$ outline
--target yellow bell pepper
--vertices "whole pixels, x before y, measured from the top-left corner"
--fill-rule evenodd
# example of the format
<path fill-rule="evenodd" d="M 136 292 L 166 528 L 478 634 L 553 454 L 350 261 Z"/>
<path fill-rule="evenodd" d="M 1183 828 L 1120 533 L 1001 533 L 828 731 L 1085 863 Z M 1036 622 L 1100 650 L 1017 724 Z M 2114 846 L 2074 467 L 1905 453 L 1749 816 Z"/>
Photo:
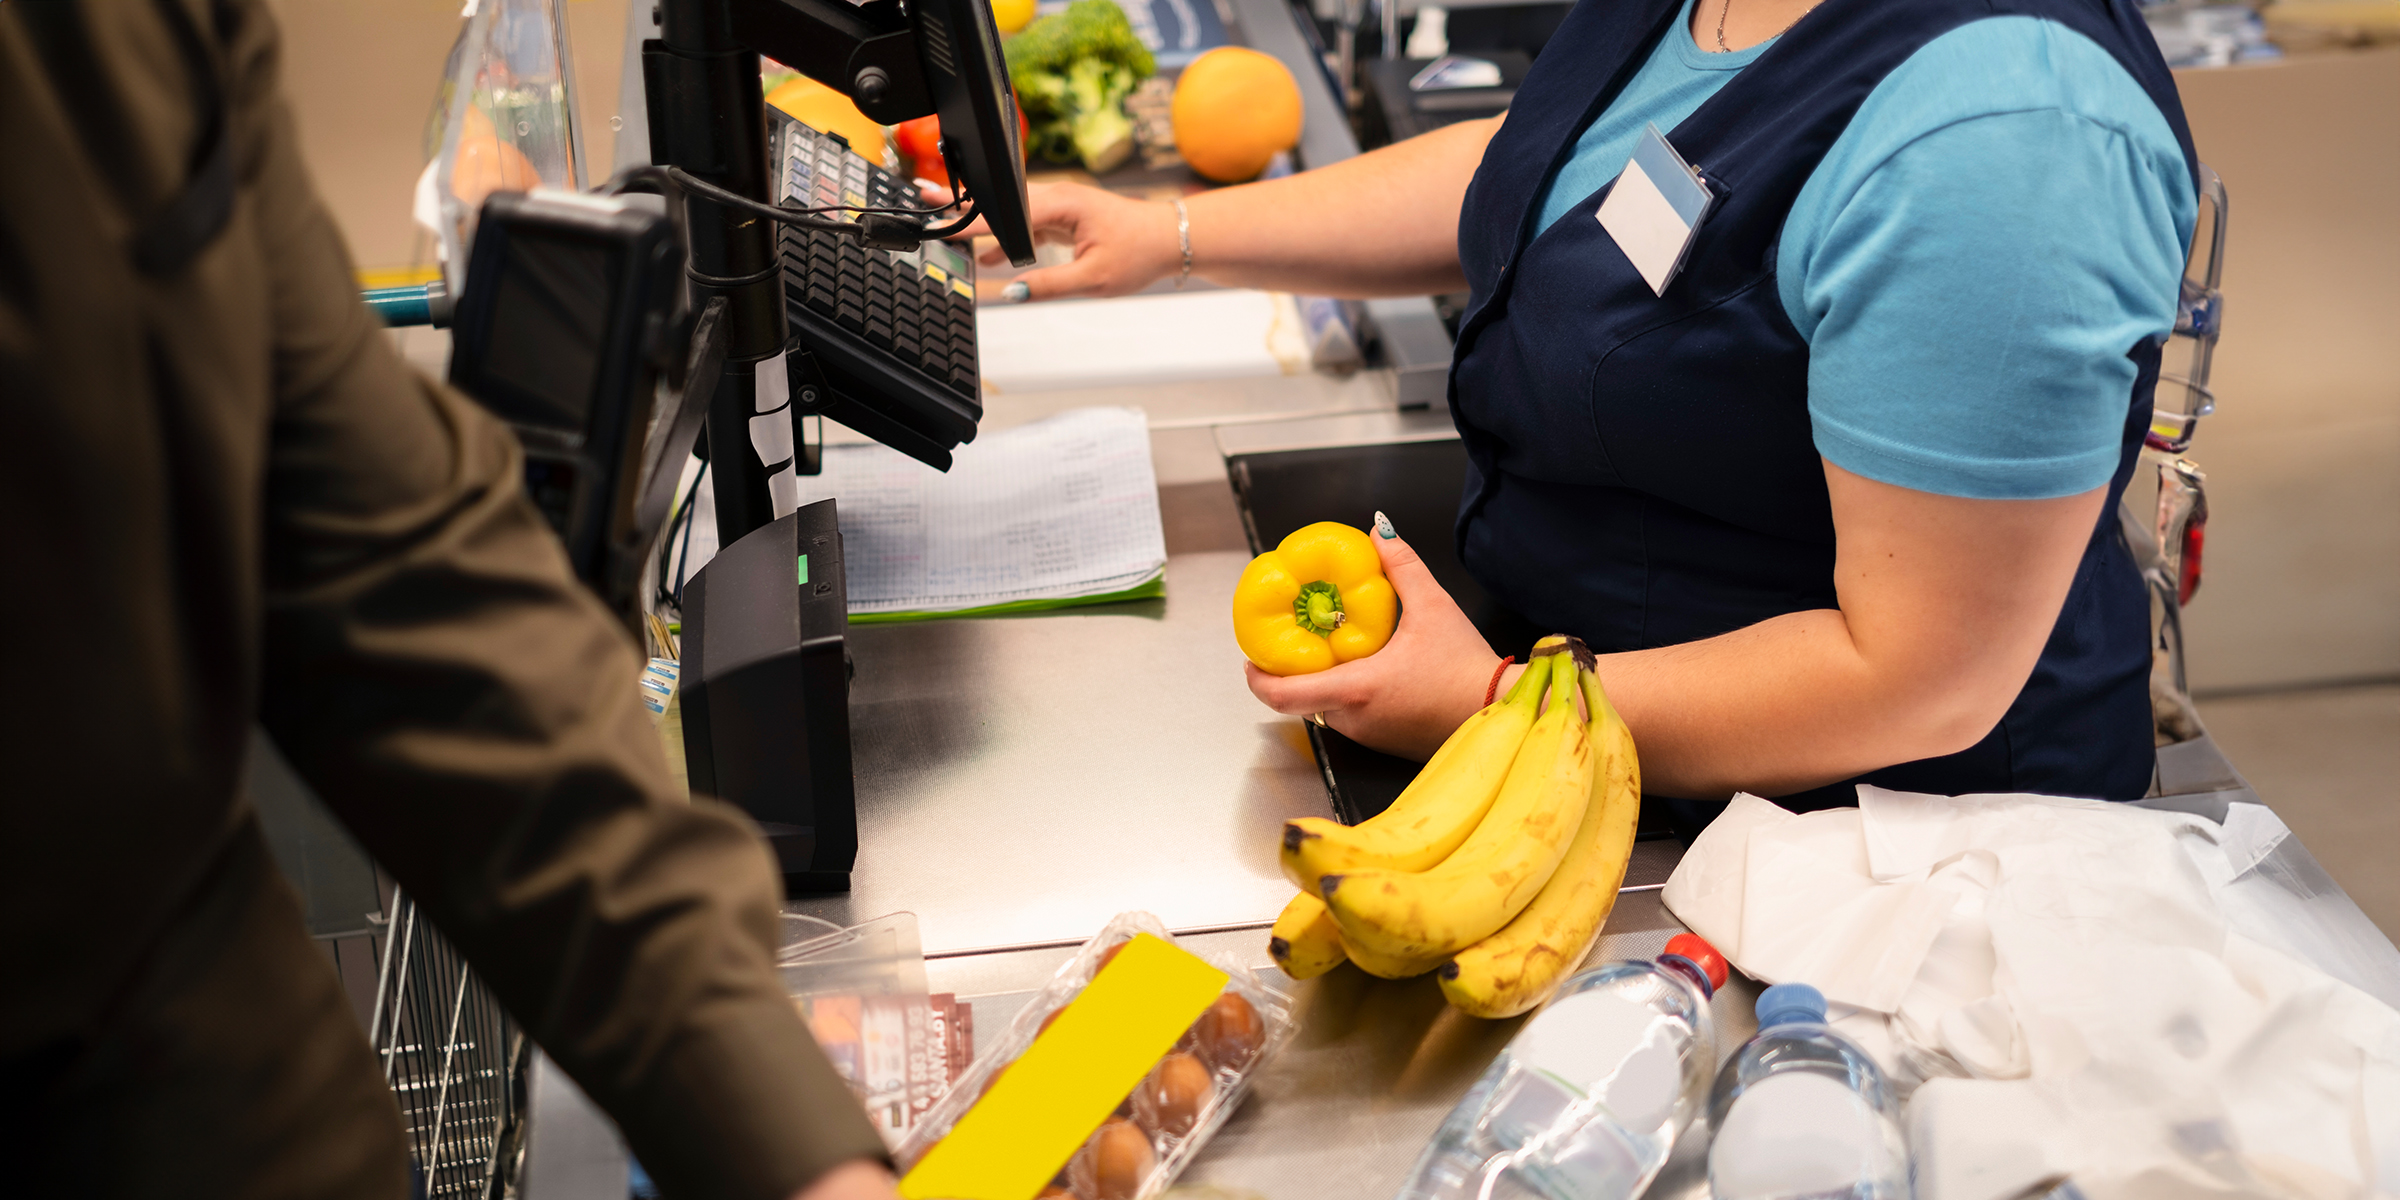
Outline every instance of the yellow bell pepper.
<path fill-rule="evenodd" d="M 1395 592 L 1381 573 L 1379 555 L 1365 532 L 1336 522 L 1319 522 L 1293 532 L 1274 550 L 1259 555 L 1246 567 L 1235 588 L 1232 612 L 1237 643 L 1249 660 L 1268 673 L 1283 676 L 1313 673 L 1372 654 L 1384 646 L 1395 629 L 1398 605 Z"/>

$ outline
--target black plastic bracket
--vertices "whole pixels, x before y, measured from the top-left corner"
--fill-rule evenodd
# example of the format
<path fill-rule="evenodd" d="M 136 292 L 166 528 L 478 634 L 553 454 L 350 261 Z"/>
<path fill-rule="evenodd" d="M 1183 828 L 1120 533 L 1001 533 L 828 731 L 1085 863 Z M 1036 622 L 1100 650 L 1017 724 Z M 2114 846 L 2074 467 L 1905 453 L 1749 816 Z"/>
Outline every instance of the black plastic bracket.
<path fill-rule="evenodd" d="M 865 116 L 888 125 L 935 113 L 935 102 L 923 74 L 912 24 L 897 0 L 878 0 L 856 5 L 839 0 L 741 0 L 730 7 L 734 36 L 770 57 L 851 96 Z"/>
<path fill-rule="evenodd" d="M 837 398 L 819 363 L 806 347 L 796 340 L 786 356 L 796 475 L 818 476 L 823 470 L 822 413 Z M 812 416 L 819 420 L 819 434 L 812 438 L 803 422 Z"/>

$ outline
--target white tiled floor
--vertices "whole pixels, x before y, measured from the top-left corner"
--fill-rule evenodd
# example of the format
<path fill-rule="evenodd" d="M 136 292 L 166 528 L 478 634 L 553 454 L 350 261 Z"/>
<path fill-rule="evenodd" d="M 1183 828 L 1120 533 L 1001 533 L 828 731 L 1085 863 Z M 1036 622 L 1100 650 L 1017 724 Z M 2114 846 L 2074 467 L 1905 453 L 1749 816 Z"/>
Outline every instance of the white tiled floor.
<path fill-rule="evenodd" d="M 2224 752 L 2319 861 L 2386 934 L 2400 940 L 2400 682 L 2220 697 L 2199 702 L 2204 721 Z"/>

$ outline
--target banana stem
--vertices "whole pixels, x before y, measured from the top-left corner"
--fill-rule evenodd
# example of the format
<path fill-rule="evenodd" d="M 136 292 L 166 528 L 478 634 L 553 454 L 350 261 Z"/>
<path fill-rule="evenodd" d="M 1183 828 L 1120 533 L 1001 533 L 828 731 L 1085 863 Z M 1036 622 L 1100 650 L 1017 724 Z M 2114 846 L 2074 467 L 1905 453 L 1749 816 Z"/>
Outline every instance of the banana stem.
<path fill-rule="evenodd" d="M 1544 687 L 1549 677 L 1549 659 L 1545 657 L 1535 657 L 1528 662 L 1524 670 L 1505 696 L 1502 703 L 1512 704 L 1521 700 L 1529 689 L 1538 689 Z"/>
<path fill-rule="evenodd" d="M 1518 697 L 1519 691 L 1535 678 L 1537 668 L 1552 672 L 1544 681 L 1546 690 L 1536 709 L 1537 717 L 1546 712 L 1557 691 L 1563 689 L 1571 698 L 1582 724 L 1588 726 L 1594 713 L 1583 692 L 1580 678 L 1586 673 L 1596 673 L 1596 656 L 1580 639 L 1567 635 L 1555 634 L 1539 639 L 1530 653 L 1528 669 L 1508 695 L 1512 701 Z"/>

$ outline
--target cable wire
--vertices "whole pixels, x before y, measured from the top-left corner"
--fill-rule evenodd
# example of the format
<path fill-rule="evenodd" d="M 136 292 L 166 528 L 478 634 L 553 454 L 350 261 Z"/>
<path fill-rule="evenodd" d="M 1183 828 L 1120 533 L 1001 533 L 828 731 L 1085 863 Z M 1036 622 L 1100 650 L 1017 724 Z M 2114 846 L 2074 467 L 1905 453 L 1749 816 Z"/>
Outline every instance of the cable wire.
<path fill-rule="evenodd" d="M 662 184 L 684 195 L 695 195 L 710 202 L 795 226 L 862 236 L 862 227 L 854 221 L 827 219 L 816 214 L 838 212 L 924 218 L 944 212 L 944 208 L 914 208 L 891 206 L 804 206 L 766 203 L 708 182 L 679 167 L 651 165 L 631 167 L 617 173 L 601 190 L 612 193 L 631 190 L 634 183 Z M 973 205 L 970 199 L 958 220 L 937 230 L 923 231 L 928 239 L 954 235 L 974 219 Z"/>

